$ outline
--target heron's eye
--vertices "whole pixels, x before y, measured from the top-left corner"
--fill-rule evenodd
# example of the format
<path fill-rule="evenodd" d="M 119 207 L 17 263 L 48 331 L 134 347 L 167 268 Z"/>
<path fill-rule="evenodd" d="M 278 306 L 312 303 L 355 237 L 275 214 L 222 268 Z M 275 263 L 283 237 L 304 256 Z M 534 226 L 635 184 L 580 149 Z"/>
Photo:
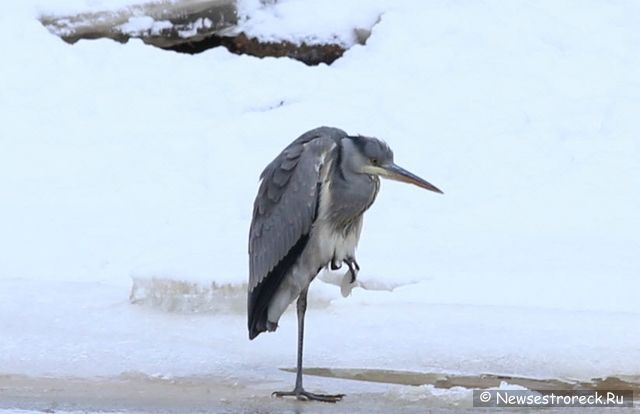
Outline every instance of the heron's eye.
<path fill-rule="evenodd" d="M 370 158 L 370 160 L 371 164 L 375 166 L 376 165 L 378 165 L 378 159 L 376 158 Z"/>

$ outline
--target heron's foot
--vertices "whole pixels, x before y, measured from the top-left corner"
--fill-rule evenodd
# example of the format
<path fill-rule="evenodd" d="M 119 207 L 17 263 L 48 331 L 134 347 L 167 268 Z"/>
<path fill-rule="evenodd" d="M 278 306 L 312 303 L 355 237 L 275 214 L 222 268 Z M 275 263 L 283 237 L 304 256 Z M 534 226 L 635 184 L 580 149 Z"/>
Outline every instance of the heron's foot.
<path fill-rule="evenodd" d="M 320 401 L 324 402 L 335 403 L 341 400 L 346 394 L 317 394 L 305 391 L 304 389 L 295 389 L 292 391 L 277 391 L 272 393 L 272 395 L 279 398 L 292 396 L 301 401 Z"/>
<path fill-rule="evenodd" d="M 357 273 L 360 269 L 360 268 L 355 258 L 349 257 L 344 260 L 344 261 L 347 265 L 349 268 L 349 272 L 351 276 L 351 281 L 349 282 L 353 284 L 356 280 Z"/>

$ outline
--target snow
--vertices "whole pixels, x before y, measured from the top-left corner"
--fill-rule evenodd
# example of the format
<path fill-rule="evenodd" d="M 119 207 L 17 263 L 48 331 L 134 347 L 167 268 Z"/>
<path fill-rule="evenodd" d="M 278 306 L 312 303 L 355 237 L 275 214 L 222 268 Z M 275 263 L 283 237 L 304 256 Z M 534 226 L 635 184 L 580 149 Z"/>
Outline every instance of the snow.
<path fill-rule="evenodd" d="M 393 2 L 383 1 L 378 0 L 365 2 L 330 0 L 305 2 L 294 0 L 267 1 L 261 0 L 239 0 L 238 5 L 238 12 L 241 22 L 241 31 L 252 37 L 257 37 L 264 41 L 287 41 L 297 44 L 303 43 L 312 44 L 337 43 L 349 47 L 355 45 L 357 40 L 354 30 L 359 29 L 370 29 L 380 18 L 381 14 L 393 7 Z"/>
<path fill-rule="evenodd" d="M 420 1 L 330 2 L 290 0 L 271 5 L 242 2 L 245 29 L 264 38 L 302 41 L 336 39 L 352 45 L 353 28 L 374 26 L 366 45 L 355 45 L 333 64 L 310 67 L 289 59 L 240 57 L 218 48 L 193 56 L 162 51 L 133 40 L 124 45 L 107 40 L 81 41 L 71 47 L 52 35 L 35 20 L 41 14 L 116 8 L 132 2 L 54 1 L 7 4 L 0 20 L 2 64 L 0 68 L 0 274 L 0 363 L 3 372 L 32 375 L 115 376 L 127 371 L 183 377 L 214 372 L 246 380 L 271 377 L 287 385 L 291 377 L 275 370 L 294 361 L 295 322 L 292 314 L 285 315 L 278 333 L 247 341 L 241 300 L 234 293 L 227 308 L 180 300 L 193 291 L 167 288 L 160 304 L 140 298 L 143 307 L 128 303 L 133 281 L 169 280 L 197 287 L 227 286 L 236 294 L 247 280 L 247 236 L 259 172 L 286 144 L 308 129 L 324 124 L 385 139 L 395 151 L 397 163 L 444 189 L 444 197 L 401 184 L 385 182 L 377 201 L 367 215 L 358 254 L 361 286 L 342 299 L 336 276 L 323 275 L 312 290 L 316 303 L 308 313 L 308 366 L 373 367 L 435 372 L 502 373 L 527 376 L 577 378 L 639 373 L 640 210 L 640 86 L 636 69 L 640 66 L 640 5 L 636 2 L 470 2 Z M 342 342 L 335 330 L 349 331 Z"/>
<path fill-rule="evenodd" d="M 167 20 L 156 21 L 151 16 L 131 16 L 127 22 L 119 26 L 119 28 L 123 33 L 132 34 L 138 34 L 146 32 L 153 34 L 158 34 L 162 32 L 162 30 L 169 29 L 173 26 L 171 22 Z"/>

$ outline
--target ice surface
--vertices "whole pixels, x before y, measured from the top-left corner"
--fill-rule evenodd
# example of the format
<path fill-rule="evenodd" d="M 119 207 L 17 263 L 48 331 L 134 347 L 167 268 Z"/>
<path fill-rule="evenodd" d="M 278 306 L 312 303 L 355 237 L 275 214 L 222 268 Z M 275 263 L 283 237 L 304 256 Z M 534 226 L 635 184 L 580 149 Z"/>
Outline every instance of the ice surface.
<path fill-rule="evenodd" d="M 288 408 L 268 398 L 271 390 L 290 388 L 294 375 L 277 369 L 295 366 L 295 313 L 285 313 L 277 334 L 263 335 L 253 342 L 247 340 L 244 312 L 210 313 L 167 312 L 129 304 L 118 286 L 93 283 L 3 280 L 0 286 L 0 329 L 4 337 L 0 344 L 0 407 L 32 408 L 57 402 L 61 410 L 79 406 L 98 410 L 139 409 L 154 411 L 193 411 L 224 406 L 231 411 L 240 411 L 263 404 L 276 413 Z M 406 370 L 423 373 L 473 375 L 491 373 L 547 379 L 582 380 L 611 376 L 637 378 L 639 357 L 637 315 L 612 312 L 583 312 L 507 307 L 401 304 L 363 305 L 341 298 L 328 306 L 318 307 L 313 300 L 308 313 L 305 355 L 306 366 L 353 369 Z M 447 409 L 470 406 L 470 391 L 456 387 L 447 391 L 430 386 L 412 387 L 373 383 L 306 376 L 305 382 L 311 390 L 347 392 L 349 404 L 383 407 L 393 404 L 407 405 L 410 412 L 430 407 Z M 394 292 L 379 293 L 392 298 Z"/>
<path fill-rule="evenodd" d="M 306 360 L 311 367 L 402 369 L 423 372 L 449 372 L 467 374 L 486 372 L 547 378 L 575 378 L 584 380 L 611 375 L 637 375 L 640 355 L 638 348 L 637 314 L 617 312 L 583 312 L 514 307 L 393 303 L 394 292 L 378 292 L 390 299 L 376 304 L 363 305 L 349 298 L 336 300 L 329 306 L 314 301 L 308 315 Z M 173 376 L 216 374 L 249 377 L 272 371 L 278 367 L 293 365 L 295 353 L 295 313 L 286 313 L 277 334 L 263 335 L 253 342 L 247 340 L 244 312 L 232 310 L 222 314 L 165 312 L 140 306 L 131 306 L 118 286 L 90 283 L 5 280 L 2 284 L 0 303 L 2 340 L 0 350 L 3 371 L 34 375 L 68 375 L 111 376 L 130 371 Z"/>
<path fill-rule="evenodd" d="M 293 60 L 237 56 L 218 48 L 194 56 L 164 52 L 133 41 L 123 46 L 111 41 L 82 41 L 72 46 L 49 34 L 35 19 L 39 13 L 90 10 L 106 3 L 11 2 L 0 17 L 2 64 L 0 68 L 0 297 L 0 365 L 4 372 L 29 375 L 116 376 L 129 371 L 170 376 L 229 375 L 245 384 L 275 378 L 268 386 L 288 384 L 292 377 L 275 369 L 294 364 L 294 315 L 286 314 L 277 333 L 248 342 L 240 290 L 247 279 L 247 235 L 259 172 L 283 147 L 302 132 L 319 125 L 334 125 L 351 132 L 383 137 L 395 151 L 397 162 L 444 189 L 444 197 L 387 181 L 366 219 L 358 255 L 361 285 L 343 300 L 332 275 L 314 283 L 312 294 L 317 298 L 308 315 L 306 360 L 309 366 L 404 369 L 426 372 L 493 373 L 578 378 L 639 373 L 640 209 L 640 85 L 636 71 L 640 64 L 640 5 L 636 2 L 447 2 L 395 1 L 310 3 L 314 24 L 300 1 L 281 1 L 275 7 L 245 3 L 255 31 L 304 39 L 306 26 L 315 38 L 348 37 L 352 28 L 379 20 L 366 46 L 355 46 L 331 66 L 308 67 Z M 197 289 L 229 285 L 233 295 L 205 296 L 185 298 L 185 291 L 168 289 L 166 296 L 140 295 L 137 307 L 129 302 L 133 279 L 141 281 L 165 280 Z M 329 391 L 343 383 L 317 379 L 309 382 Z"/>

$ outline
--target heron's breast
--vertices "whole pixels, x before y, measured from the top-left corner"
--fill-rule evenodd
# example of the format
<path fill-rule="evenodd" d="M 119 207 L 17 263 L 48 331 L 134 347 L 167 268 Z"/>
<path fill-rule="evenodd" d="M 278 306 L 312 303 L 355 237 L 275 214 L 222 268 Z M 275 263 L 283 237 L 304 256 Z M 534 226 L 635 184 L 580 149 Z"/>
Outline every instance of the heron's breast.
<path fill-rule="evenodd" d="M 332 261 L 342 262 L 345 258 L 353 256 L 358 242 L 359 234 L 359 227 L 357 222 L 352 227 L 346 231 L 340 228 L 335 228 L 332 223 L 323 220 L 315 222 L 312 238 L 322 262 L 321 267 Z"/>

